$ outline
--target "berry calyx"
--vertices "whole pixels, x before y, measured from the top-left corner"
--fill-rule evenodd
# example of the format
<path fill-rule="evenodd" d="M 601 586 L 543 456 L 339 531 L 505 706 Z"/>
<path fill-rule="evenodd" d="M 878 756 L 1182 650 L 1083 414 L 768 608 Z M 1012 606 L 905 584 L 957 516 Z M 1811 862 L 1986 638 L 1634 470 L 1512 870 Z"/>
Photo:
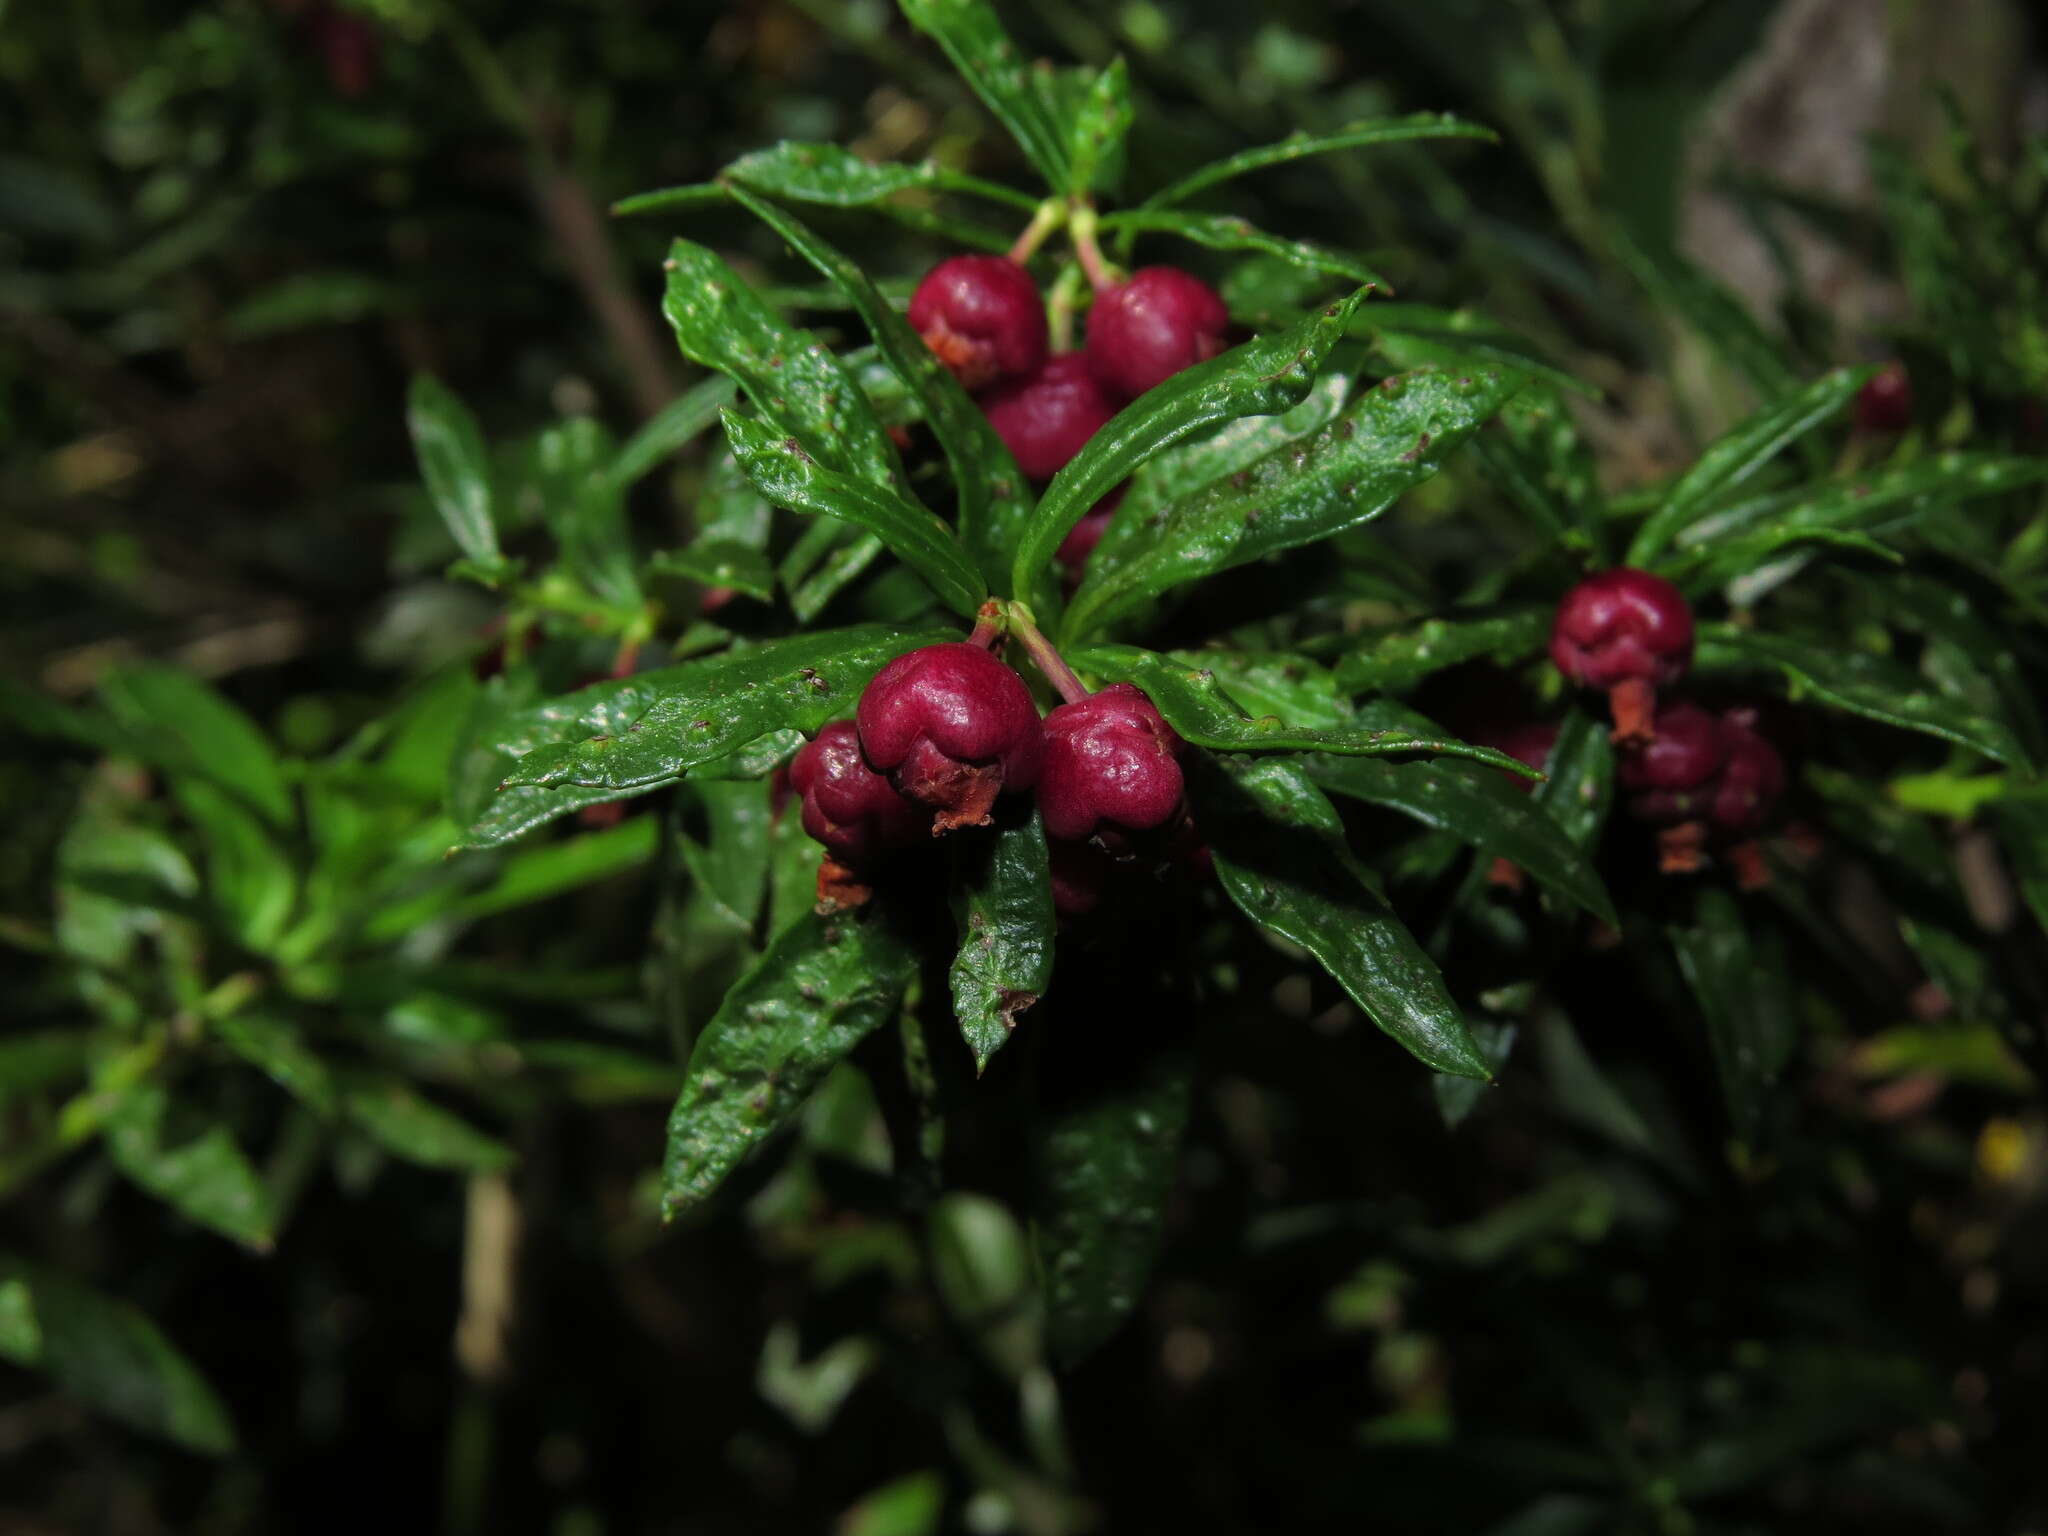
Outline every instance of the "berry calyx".
<path fill-rule="evenodd" d="M 1914 403 L 1911 382 L 1903 363 L 1895 360 L 1886 364 L 1861 387 L 1854 401 L 1854 418 L 1857 428 L 1869 433 L 1894 434 L 1906 431 L 1912 424 Z"/>
<path fill-rule="evenodd" d="M 967 389 L 974 390 L 1031 374 L 1043 364 L 1047 350 L 1047 320 L 1037 286 L 1023 266 L 1003 256 L 974 254 L 954 257 L 940 263 L 922 279 L 907 308 L 910 324 Z"/>
<path fill-rule="evenodd" d="M 1092 695 L 1054 708 L 1044 719 L 1045 748 L 1037 799 L 1049 838 L 1076 841 L 1095 839 L 1107 847 L 1122 847 L 1132 835 L 1152 831 L 1176 820 L 1182 810 L 1184 780 L 1178 757 L 1184 745 L 1143 691 L 1121 682 Z"/>
<path fill-rule="evenodd" d="M 1624 567 L 1601 572 L 1579 583 L 1566 594 L 1556 611 L 1550 643 L 1550 656 L 1564 678 L 1581 686 L 1608 690 L 1613 720 L 1612 740 L 1623 746 L 1647 742 L 1654 736 L 1655 688 L 1675 681 L 1690 668 L 1695 629 L 1689 603 L 1672 583 L 1647 571 Z"/>
<path fill-rule="evenodd" d="M 1188 367 L 1214 357 L 1224 349 L 1229 323 L 1228 309 L 1214 289 L 1191 274 L 1171 266 L 1153 266 L 1136 270 L 1128 280 L 1099 292 L 1087 320 L 1087 360 L 1109 391 L 1133 399 Z"/>
<path fill-rule="evenodd" d="M 874 677 L 860 699 L 856 714 L 860 744 L 870 766 L 887 774 L 896 790 L 931 811 L 934 836 L 964 826 L 987 824 L 998 793 L 1028 789 L 1038 778 L 1043 742 L 1037 709 L 1021 678 L 977 643 L 953 642 L 924 647 L 894 659 Z"/>
<path fill-rule="evenodd" d="M 864 760 L 855 722 L 846 720 L 829 723 L 797 753 L 788 770 L 789 787 L 801 797 L 801 822 L 806 833 L 827 848 L 839 860 L 850 865 L 862 865 L 915 840 L 924 828 L 925 816 Z"/>
<path fill-rule="evenodd" d="M 1024 475 L 1035 480 L 1050 480 L 1116 413 L 1116 404 L 1105 392 L 1080 352 L 1053 353 L 1034 373 L 993 388 L 980 401 L 991 425 L 1012 453 Z"/>

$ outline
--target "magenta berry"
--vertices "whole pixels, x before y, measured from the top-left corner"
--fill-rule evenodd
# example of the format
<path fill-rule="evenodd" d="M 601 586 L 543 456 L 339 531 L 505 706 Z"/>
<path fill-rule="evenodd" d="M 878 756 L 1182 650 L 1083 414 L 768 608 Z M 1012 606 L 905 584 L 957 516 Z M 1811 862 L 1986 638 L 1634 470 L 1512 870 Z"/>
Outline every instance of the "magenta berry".
<path fill-rule="evenodd" d="M 1707 812 L 1717 831 L 1737 835 L 1753 834 L 1765 824 L 1786 786 L 1784 761 L 1774 746 L 1754 729 L 1755 717 L 1751 710 L 1733 710 L 1722 716 L 1721 731 L 1726 747 L 1726 757 L 1713 786 Z"/>
<path fill-rule="evenodd" d="M 1142 691 L 1125 682 L 1053 709 L 1044 719 L 1045 755 L 1038 788 L 1038 803 L 1049 838 L 1078 841 L 1096 837 L 1114 848 L 1133 834 L 1154 830 L 1174 820 L 1181 811 L 1184 783 L 1178 759 L 1183 743 Z"/>
<path fill-rule="evenodd" d="M 879 672 L 864 691 L 856 711 L 860 743 L 869 764 L 887 774 L 897 790 L 931 811 L 934 836 L 961 826 L 988 824 L 995 797 L 1004 790 L 1027 790 L 1037 780 L 1044 746 L 1038 710 L 1021 678 L 976 643 L 954 642 L 924 647 L 897 658 Z"/>
<path fill-rule="evenodd" d="M 826 847 L 835 857 L 852 866 L 869 863 L 882 854 L 911 842 L 923 832 L 927 817 L 864 761 L 854 721 L 844 720 L 830 723 L 799 751 L 789 767 L 789 785 L 801 798 L 801 819 L 805 832 Z"/>
<path fill-rule="evenodd" d="M 1623 745 L 1649 740 L 1654 732 L 1655 689 L 1681 678 L 1690 666 L 1695 638 L 1690 607 L 1675 585 L 1648 572 L 1626 567 L 1601 572 L 1572 587 L 1557 608 L 1550 644 L 1551 660 L 1570 682 L 1609 691 L 1616 742 Z"/>
<path fill-rule="evenodd" d="M 1621 757 L 1616 774 L 1621 787 L 1630 793 L 1630 810 L 1641 819 L 1669 823 L 1702 817 L 1712 797 L 1714 781 L 1728 755 L 1728 742 L 1719 717 L 1686 702 L 1657 711 L 1652 739 Z"/>
<path fill-rule="evenodd" d="M 1068 463 L 1117 410 L 1078 351 L 1051 355 L 1035 373 L 990 390 L 981 401 L 990 423 L 1012 453 L 1024 474 L 1035 480 L 1048 480 Z"/>
<path fill-rule="evenodd" d="M 997 255 L 961 255 L 942 262 L 923 277 L 907 308 L 910 324 L 967 389 L 976 390 L 1031 374 L 1044 363 L 1047 351 L 1047 321 L 1037 287 L 1022 265 Z"/>
<path fill-rule="evenodd" d="M 1152 266 L 1135 271 L 1127 281 L 1098 293 L 1087 322 L 1087 354 L 1090 365 L 1111 393 L 1133 399 L 1186 368 L 1213 357 L 1224 349 L 1230 316 L 1217 291 L 1189 273 L 1170 266 Z"/>
<path fill-rule="evenodd" d="M 1854 417 L 1857 427 L 1866 432 L 1882 434 L 1902 433 L 1912 424 L 1914 403 L 1911 382 L 1903 364 L 1893 360 L 1877 372 L 1860 389 L 1854 402 Z"/>

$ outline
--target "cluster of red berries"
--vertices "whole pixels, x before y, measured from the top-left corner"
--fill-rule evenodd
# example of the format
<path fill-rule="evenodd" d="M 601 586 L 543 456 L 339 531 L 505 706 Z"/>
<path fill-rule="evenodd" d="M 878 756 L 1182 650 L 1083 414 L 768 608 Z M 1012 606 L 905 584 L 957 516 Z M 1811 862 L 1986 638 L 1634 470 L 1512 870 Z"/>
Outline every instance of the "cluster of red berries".
<path fill-rule="evenodd" d="M 1730 855 L 1744 884 L 1758 883 L 1763 869 L 1750 840 L 1763 827 L 1786 785 L 1782 756 L 1756 729 L 1756 712 L 1742 708 L 1715 714 L 1685 701 L 1658 706 L 1657 690 L 1680 680 L 1691 667 L 1695 628 L 1689 605 L 1675 585 L 1646 571 L 1619 567 L 1587 578 L 1567 593 L 1556 612 L 1550 645 L 1551 660 L 1568 681 L 1608 691 L 1613 717 L 1613 740 L 1623 749 L 1617 773 L 1632 815 L 1659 827 L 1660 866 L 1668 872 L 1689 872 L 1701 866 L 1710 836 L 1731 842 Z M 1503 750 L 1539 768 L 1555 739 L 1554 727 L 1531 727 L 1503 743 Z"/>
<path fill-rule="evenodd" d="M 1186 368 L 1216 355 L 1224 348 L 1229 316 L 1221 297 L 1200 279 L 1171 266 L 1149 266 L 1098 289 L 1088 315 L 1084 350 L 1052 352 L 1044 304 L 1034 281 L 1021 264 L 1001 255 L 963 255 L 939 263 L 919 284 L 908 307 L 909 322 L 977 400 L 1025 475 L 1042 483 L 1058 473 L 1123 405 Z M 1077 577 L 1113 512 L 1120 490 L 1108 495 L 1071 530 L 1056 557 L 1072 579 Z"/>
<path fill-rule="evenodd" d="M 1169 856 L 1187 836 L 1180 739 L 1141 690 L 1123 683 L 1061 703 L 1042 717 L 1021 677 L 973 639 L 925 647 L 897 658 L 873 677 L 858 703 L 855 720 L 831 723 L 800 751 L 790 768 L 789 785 L 802 798 L 802 825 L 831 855 L 820 873 L 820 900 L 850 905 L 864 899 L 872 876 L 894 855 L 926 837 L 990 823 L 999 795 L 1033 790 L 1052 848 L 1052 889 L 1060 913 L 1077 916 L 1098 904 L 1112 879 L 1150 854 Z"/>

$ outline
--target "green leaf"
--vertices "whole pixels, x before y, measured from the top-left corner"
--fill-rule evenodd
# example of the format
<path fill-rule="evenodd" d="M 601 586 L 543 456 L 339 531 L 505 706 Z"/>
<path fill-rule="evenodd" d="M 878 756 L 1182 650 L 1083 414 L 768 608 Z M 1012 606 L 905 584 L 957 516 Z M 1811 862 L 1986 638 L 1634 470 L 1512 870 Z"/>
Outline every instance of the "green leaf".
<path fill-rule="evenodd" d="M 1430 1079 L 1437 1104 L 1447 1130 L 1454 1130 L 1467 1119 L 1478 1106 L 1491 1084 L 1481 1079 L 1440 1074 Z M 1489 1020 L 1475 1020 L 1469 1025 L 1476 1045 L 1492 1073 L 1497 1075 L 1505 1066 L 1518 1034 L 1516 1024 Z"/>
<path fill-rule="evenodd" d="M 958 498 L 954 521 L 961 539 L 990 581 L 1002 581 L 1034 502 L 1028 483 L 982 410 L 857 265 L 794 218 L 769 202 L 741 195 L 741 201 L 777 231 L 793 248 L 844 293 L 869 330 L 882 357 L 910 391 L 947 458 Z"/>
<path fill-rule="evenodd" d="M 1607 722 L 1583 709 L 1575 709 L 1562 723 L 1545 765 L 1546 780 L 1534 788 L 1535 799 L 1579 847 L 1592 849 L 1604 828 L 1614 797 L 1615 754 Z"/>
<path fill-rule="evenodd" d="M 1682 972 L 1707 1022 L 1710 1043 L 1732 1119 L 1740 1136 L 1752 1140 L 1760 1127 L 1768 1093 L 1790 1059 L 1797 1040 L 1798 1025 L 1786 988 L 1787 972 L 1779 956 L 1759 955 L 1754 949 L 1736 898 L 1724 888 L 1708 885 L 1699 890 L 1692 925 L 1671 928 L 1669 935 Z"/>
<path fill-rule="evenodd" d="M 1299 764 L 1277 759 L 1198 758 L 1190 764 L 1189 787 L 1196 820 L 1212 849 L 1219 878 L 1234 902 L 1253 922 L 1311 953 L 1375 1024 L 1434 1070 L 1485 1079 L 1490 1073 L 1435 965 L 1369 883 L 1344 841 L 1341 819 Z"/>
<path fill-rule="evenodd" d="M 1401 693 L 1437 671 L 1485 656 L 1507 666 L 1541 649 L 1548 635 L 1553 615 L 1549 608 L 1528 608 L 1478 619 L 1431 618 L 1403 629 L 1366 636 L 1336 661 L 1337 684 L 1348 693 Z"/>
<path fill-rule="evenodd" d="M 241 1012 L 216 1020 L 212 1027 L 217 1038 L 238 1056 L 299 1099 L 325 1114 L 334 1111 L 337 1100 L 332 1076 L 325 1062 L 306 1044 L 299 1030 L 286 1020 L 265 1012 Z"/>
<path fill-rule="evenodd" d="M 894 487 L 900 483 L 899 463 L 885 429 L 845 364 L 812 332 L 785 328 L 758 294 L 713 251 L 679 239 L 671 245 L 663 310 L 687 358 L 734 377 L 763 416 L 800 439 L 813 457 L 830 469 Z"/>
<path fill-rule="evenodd" d="M 533 481 L 539 493 L 542 516 L 560 551 L 560 570 L 603 602 L 628 611 L 640 603 L 636 564 L 625 515 L 625 486 L 610 473 L 618 454 L 610 433 L 593 418 L 576 417 L 543 431 L 536 439 L 531 461 Z"/>
<path fill-rule="evenodd" d="M 0 1040 L 0 1109 L 84 1076 L 91 1035 L 75 1027 L 59 1027 Z"/>
<path fill-rule="evenodd" d="M 979 1073 L 1015 1030 L 1018 1015 L 1038 1001 L 1051 983 L 1055 926 L 1043 824 L 1035 810 L 990 836 L 956 841 L 955 910 L 961 941 L 949 975 L 955 1012 Z"/>
<path fill-rule="evenodd" d="M 869 1492 L 842 1514 L 834 1528 L 835 1536 L 938 1536 L 945 1505 L 945 1478 L 939 1471 L 929 1470 L 902 1477 Z"/>
<path fill-rule="evenodd" d="M 139 665 L 111 671 L 101 685 L 101 699 L 110 715 L 133 732 L 174 748 L 175 756 L 160 753 L 158 760 L 182 762 L 229 790 L 278 827 L 288 826 L 294 818 L 292 794 L 274 747 L 253 720 L 212 687 L 187 672 L 169 666 Z"/>
<path fill-rule="evenodd" d="M 1809 693 L 1826 704 L 1887 724 L 1953 742 L 2015 766 L 2028 766 L 2026 753 L 2006 723 L 1935 691 L 1930 683 L 1899 662 L 1867 652 L 1719 623 L 1700 627 L 1694 667 L 1699 674 L 1779 670 L 1791 686 L 1794 697 Z"/>
<path fill-rule="evenodd" d="M 1170 1191 L 1189 1114 L 1194 1064 L 1191 1053 L 1170 1044 L 1129 1053 L 1113 1066 L 1092 1058 L 1088 1081 L 1069 1081 L 1058 1100 L 1041 1111 L 1034 1139 L 1033 1241 L 1044 1282 L 1048 1341 L 1058 1362 L 1072 1366 L 1118 1330 L 1136 1309 L 1158 1251 Z"/>
<path fill-rule="evenodd" d="M 430 1100 L 399 1079 L 380 1076 L 354 1076 L 342 1083 L 341 1104 L 347 1119 L 380 1147 L 404 1161 L 427 1167 L 460 1172 L 488 1173 L 502 1171 L 513 1162 L 512 1149 Z"/>
<path fill-rule="evenodd" d="M 235 1449 L 236 1436 L 225 1407 L 198 1371 L 142 1311 L 43 1267 L 0 1256 L 0 1289 L 16 1322 L 4 1351 L 23 1364 L 41 1364 L 64 1389 L 91 1407 L 140 1430 L 207 1455 L 227 1455 Z M 33 1341 L 34 1358 L 24 1358 L 21 1345 Z"/>
<path fill-rule="evenodd" d="M 901 11 L 914 26 L 936 40 L 977 95 L 1020 146 L 1053 191 L 1073 185 L 1067 140 L 1054 107 L 1032 63 L 1024 58 L 1003 29 L 994 6 L 985 0 L 899 0 Z"/>
<path fill-rule="evenodd" d="M 796 511 L 837 518 L 874 533 L 947 603 L 964 616 L 972 618 L 987 595 L 986 587 L 949 527 L 929 510 L 890 489 L 832 471 L 813 460 L 798 439 L 777 432 L 767 424 L 728 410 L 723 418 L 726 434 L 734 453 L 750 480 L 770 503 Z"/>
<path fill-rule="evenodd" d="M 1786 447 L 1840 412 L 1875 372 L 1875 367 L 1836 369 L 1737 424 L 1703 452 L 1637 532 L 1625 557 L 1628 566 L 1648 566 L 1718 499 L 1768 466 Z"/>
<path fill-rule="evenodd" d="M 656 553 L 647 564 L 649 575 L 681 578 L 713 588 L 728 588 L 765 603 L 772 600 L 776 573 L 766 554 L 757 548 L 733 539 L 700 539 L 681 549 Z"/>
<path fill-rule="evenodd" d="M 948 631 L 904 631 L 892 626 L 872 625 L 798 636 L 649 671 L 512 711 L 491 722 L 467 775 L 476 785 L 494 784 L 469 807 L 465 846 L 495 846 L 583 806 L 635 795 L 681 780 L 690 769 L 718 761 L 771 733 L 795 729 L 809 733 L 851 712 L 868 680 L 887 660 L 919 646 L 958 636 Z"/>
<path fill-rule="evenodd" d="M 1584 853 L 1558 823 L 1526 793 L 1492 771 L 1455 764 L 1388 762 L 1363 758 L 1315 757 L 1303 763 L 1314 780 L 1325 789 L 1402 812 L 1425 825 L 1445 831 L 1484 853 L 1507 859 L 1595 917 L 1618 928 L 1619 922 L 1602 882 Z"/>
<path fill-rule="evenodd" d="M 130 1180 L 196 1222 L 257 1251 L 268 1251 L 274 1239 L 274 1214 L 263 1182 L 223 1124 L 202 1122 L 197 1112 L 175 1105 L 163 1084 L 148 1080 L 124 1094 L 107 1127 L 104 1139 L 113 1162 Z"/>
<path fill-rule="evenodd" d="M 1138 524 L 1187 496 L 1251 466 L 1263 458 L 1322 429 L 1334 419 L 1350 393 L 1351 379 L 1334 371 L 1320 378 L 1300 404 L 1277 414 L 1244 417 L 1152 457 L 1131 476 L 1117 515 Z"/>
<path fill-rule="evenodd" d="M 1256 338 L 1181 373 L 1144 394 L 1096 432 L 1087 445 L 1052 480 L 1026 528 L 1014 565 L 1012 589 L 1047 615 L 1053 609 L 1052 560 L 1058 546 L 1084 513 L 1134 470 L 1169 447 L 1208 428 L 1244 417 L 1276 414 L 1299 404 L 1310 392 L 1323 363 L 1364 294 L 1362 290 L 1276 335 Z"/>
<path fill-rule="evenodd" d="M 430 496 L 459 549 L 468 561 L 484 573 L 502 572 L 507 567 L 499 548 L 490 460 L 476 419 L 456 396 L 429 374 L 414 376 L 408 396 L 408 425 Z"/>
<path fill-rule="evenodd" d="M 1311 134 L 1302 130 L 1276 143 L 1241 151 L 1195 171 L 1147 198 L 1145 208 L 1160 208 L 1183 202 L 1198 192 L 1232 178 L 1269 166 L 1345 149 L 1422 139 L 1463 138 L 1499 142 L 1494 131 L 1443 113 L 1419 113 L 1408 117 L 1361 120 L 1325 133 Z"/>
<path fill-rule="evenodd" d="M 1455 372 L 1471 366 L 1500 366 L 1535 377 L 1554 388 L 1596 400 L 1601 396 L 1596 388 L 1544 359 L 1532 342 L 1497 322 L 1472 310 L 1450 310 L 1415 303 L 1376 303 L 1365 307 L 1354 321 L 1353 333 L 1371 337 L 1377 351 L 1400 372 L 1429 366 Z M 1564 428 L 1569 431 L 1569 417 L 1564 416 Z"/>
<path fill-rule="evenodd" d="M 1136 647 L 1103 645 L 1072 652 L 1067 659 L 1082 675 L 1134 684 L 1147 694 L 1170 725 L 1190 744 L 1224 752 L 1314 752 L 1371 757 L 1410 753 L 1464 757 L 1533 778 L 1533 771 L 1497 750 L 1403 728 L 1350 725 L 1334 727 L 1293 726 L 1271 715 L 1255 719 L 1244 714 L 1212 672 Z"/>
<path fill-rule="evenodd" d="M 1421 373 L 1395 376 L 1360 394 L 1333 423 L 1303 443 L 1290 445 L 1144 520 L 1115 517 L 1088 563 L 1086 578 L 1068 608 L 1063 635 L 1080 639 L 1171 588 L 1357 527 L 1383 512 L 1400 494 L 1434 475 L 1445 458 L 1523 386 L 1523 376 L 1477 370 L 1464 374 Z M 1057 479 L 1037 514 L 1041 523 L 1065 514 L 1054 508 Z M 1089 454 L 1086 450 L 1062 475 L 1071 474 Z M 1174 389 L 1178 379 L 1152 393 Z"/>
<path fill-rule="evenodd" d="M 1345 728 L 1357 723 L 1357 712 L 1349 699 L 1341 696 L 1334 674 L 1295 652 L 1235 651 L 1215 648 L 1168 653 L 1173 661 L 1195 671 L 1212 673 L 1232 703 L 1247 714 L 1269 714 L 1286 719 L 1290 725 L 1317 728 Z"/>
<path fill-rule="evenodd" d="M 1257 228 L 1241 217 L 1162 209 L 1139 208 L 1104 215 L 1099 222 L 1104 232 L 1131 234 L 1143 232 L 1167 233 L 1211 249 L 1255 251 L 1279 258 L 1305 270 L 1339 276 L 1372 289 L 1392 291 L 1382 275 L 1352 254 L 1304 241 L 1277 236 Z"/>
<path fill-rule="evenodd" d="M 1087 93 L 1072 116 L 1068 134 L 1069 173 L 1066 189 L 1070 196 L 1082 198 L 1110 183 L 1122 161 L 1123 144 L 1135 117 L 1125 60 L 1119 55 L 1089 81 Z"/>
<path fill-rule="evenodd" d="M 271 829 L 241 801 L 202 779 L 174 779 L 171 786 L 176 799 L 205 837 L 207 877 L 204 891 L 238 941 L 257 953 L 271 953 L 281 938 L 299 897 L 299 880 L 292 857 Z"/>
<path fill-rule="evenodd" d="M 314 326 L 351 324 L 389 307 L 400 292 L 392 283 L 369 274 L 344 270 L 300 272 L 262 288 L 240 302 L 224 317 L 227 336 L 238 341 L 274 335 Z"/>
<path fill-rule="evenodd" d="M 721 375 L 703 380 L 673 400 L 640 427 L 616 454 L 607 472 L 612 484 L 621 489 L 629 488 L 716 423 L 721 409 L 733 402 L 736 387 L 733 380 Z"/>
<path fill-rule="evenodd" d="M 795 1114 L 818 1082 L 864 1037 L 893 1018 L 917 967 L 917 957 L 879 912 L 804 916 L 777 936 L 757 963 L 732 989 L 699 1037 L 688 1066 L 687 1083 L 671 1114 L 663 1179 L 663 1208 L 670 1217 L 710 1196 L 754 1143 Z"/>
<path fill-rule="evenodd" d="M 942 1195 L 933 1204 L 927 1221 L 934 1283 L 949 1312 L 994 1367 L 1013 1381 L 1042 1366 L 1043 1307 L 1037 1291 L 1029 1242 L 1021 1226 L 1001 1203 L 982 1195 L 956 1191 Z"/>
<path fill-rule="evenodd" d="M 1680 316 L 1733 368 L 1745 378 L 1763 399 L 1776 399 L 1798 388 L 1798 374 L 1781 343 L 1766 333 L 1744 305 L 1712 278 L 1669 246 L 1654 251 L 1637 243 L 1618 221 L 1608 230 L 1617 253 L 1661 308 Z"/>
<path fill-rule="evenodd" d="M 719 173 L 722 180 L 785 199 L 842 208 L 872 205 L 908 190 L 937 188 L 943 184 L 943 172 L 935 163 L 907 164 L 869 162 L 838 145 L 821 142 L 784 141 L 736 159 Z"/>

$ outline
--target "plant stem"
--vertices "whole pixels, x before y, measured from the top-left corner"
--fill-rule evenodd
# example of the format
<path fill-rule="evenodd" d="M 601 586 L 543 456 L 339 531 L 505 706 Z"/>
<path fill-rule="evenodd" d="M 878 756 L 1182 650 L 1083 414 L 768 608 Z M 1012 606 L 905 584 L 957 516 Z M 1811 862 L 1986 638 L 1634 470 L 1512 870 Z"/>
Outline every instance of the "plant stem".
<path fill-rule="evenodd" d="M 1009 259 L 1021 265 L 1028 262 L 1049 235 L 1066 221 L 1067 207 L 1057 199 L 1046 199 L 1038 205 L 1030 222 L 1019 235 L 1008 253 Z"/>
<path fill-rule="evenodd" d="M 1029 609 L 1021 603 L 1013 602 L 1008 605 L 1010 628 L 1034 663 L 1066 703 L 1075 703 L 1090 696 L 1090 691 L 1081 681 L 1050 641 L 1036 626 Z"/>
<path fill-rule="evenodd" d="M 975 625 L 967 641 L 984 649 L 992 649 L 1004 632 L 1005 619 L 1003 606 L 999 599 L 990 598 L 977 612 Z"/>
<path fill-rule="evenodd" d="M 1070 238 L 1078 260 L 1094 291 L 1099 294 L 1115 285 L 1120 279 L 1119 271 L 1105 260 L 1096 239 L 1097 215 L 1092 205 L 1082 202 L 1074 206 L 1070 221 Z"/>
<path fill-rule="evenodd" d="M 1052 349 L 1057 352 L 1069 350 L 1072 344 L 1073 322 L 1079 286 L 1083 280 L 1082 269 L 1070 263 L 1062 267 L 1052 287 L 1048 303 L 1050 340 Z"/>

